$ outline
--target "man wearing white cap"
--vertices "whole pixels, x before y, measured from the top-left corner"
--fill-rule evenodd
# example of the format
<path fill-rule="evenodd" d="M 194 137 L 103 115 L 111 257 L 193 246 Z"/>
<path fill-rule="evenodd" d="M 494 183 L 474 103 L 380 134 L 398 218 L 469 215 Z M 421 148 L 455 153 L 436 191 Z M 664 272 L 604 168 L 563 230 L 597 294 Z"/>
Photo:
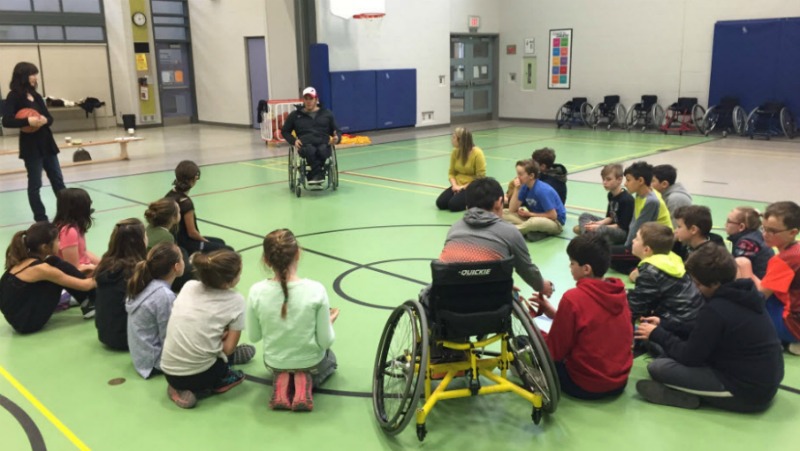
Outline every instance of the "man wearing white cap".
<path fill-rule="evenodd" d="M 303 106 L 290 114 L 286 120 L 281 130 L 283 138 L 297 149 L 300 156 L 306 159 L 311 168 L 308 178 L 310 184 L 321 184 L 324 179 L 324 163 L 331 155 L 331 145 L 341 141 L 341 132 L 338 127 L 331 111 L 319 105 L 317 93 L 314 87 L 308 87 L 303 90 Z"/>

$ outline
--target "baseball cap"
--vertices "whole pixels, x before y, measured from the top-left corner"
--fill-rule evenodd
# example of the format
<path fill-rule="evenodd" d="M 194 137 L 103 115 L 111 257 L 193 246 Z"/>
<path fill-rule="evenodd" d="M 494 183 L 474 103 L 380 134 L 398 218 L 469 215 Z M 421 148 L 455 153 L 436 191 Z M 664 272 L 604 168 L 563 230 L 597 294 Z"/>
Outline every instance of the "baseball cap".
<path fill-rule="evenodd" d="M 314 87 L 308 87 L 303 90 L 303 97 L 306 97 L 304 96 L 309 95 L 315 98 L 317 98 L 317 93 Z"/>

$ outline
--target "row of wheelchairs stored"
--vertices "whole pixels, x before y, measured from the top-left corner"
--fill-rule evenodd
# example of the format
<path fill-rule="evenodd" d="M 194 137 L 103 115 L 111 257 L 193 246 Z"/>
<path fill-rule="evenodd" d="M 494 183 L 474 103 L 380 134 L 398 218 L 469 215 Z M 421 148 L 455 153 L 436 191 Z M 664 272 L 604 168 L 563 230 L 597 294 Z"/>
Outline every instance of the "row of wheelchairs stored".
<path fill-rule="evenodd" d="M 604 124 L 609 131 L 614 125 L 626 130 L 639 129 L 643 132 L 650 128 L 666 133 L 698 132 L 706 136 L 715 131 L 720 131 L 724 137 L 731 133 L 752 138 L 757 136 L 769 138 L 773 136 L 784 136 L 792 140 L 796 133 L 796 125 L 794 115 L 783 102 L 766 102 L 754 108 L 747 115 L 738 98 L 731 96 L 723 97 L 718 105 L 712 105 L 707 109 L 698 103 L 697 98 L 689 97 L 682 97 L 665 109 L 659 104 L 657 95 L 642 95 L 641 100 L 628 109 L 621 103 L 619 95 L 607 95 L 598 105 L 592 106 L 586 97 L 576 97 L 564 103 L 557 111 L 556 120 L 558 128 L 565 126 L 570 129 L 573 125 L 590 126 L 594 129 Z"/>

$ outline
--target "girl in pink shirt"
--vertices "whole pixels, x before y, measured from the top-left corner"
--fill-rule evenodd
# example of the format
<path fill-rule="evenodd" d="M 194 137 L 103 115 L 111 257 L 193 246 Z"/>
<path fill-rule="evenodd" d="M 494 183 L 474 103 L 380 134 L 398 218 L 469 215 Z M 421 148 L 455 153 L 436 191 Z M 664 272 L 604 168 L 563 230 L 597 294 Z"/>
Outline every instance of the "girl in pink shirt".
<path fill-rule="evenodd" d="M 86 249 L 85 234 L 93 224 L 92 214 L 95 210 L 91 208 L 92 201 L 87 192 L 79 188 L 67 188 L 58 193 L 56 217 L 54 219 L 54 225 L 59 229 L 59 243 L 58 256 L 85 273 L 91 273 L 100 260 L 96 255 Z"/>

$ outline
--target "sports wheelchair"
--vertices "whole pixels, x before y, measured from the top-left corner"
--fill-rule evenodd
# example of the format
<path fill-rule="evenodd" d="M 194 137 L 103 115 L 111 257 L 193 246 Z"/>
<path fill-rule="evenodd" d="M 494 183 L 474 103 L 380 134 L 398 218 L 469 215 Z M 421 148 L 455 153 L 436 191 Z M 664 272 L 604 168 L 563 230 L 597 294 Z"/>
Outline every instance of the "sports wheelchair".
<path fill-rule="evenodd" d="M 705 108 L 700 105 L 697 98 L 683 97 L 679 97 L 677 102 L 673 103 L 668 107 L 664 118 L 658 129 L 666 134 L 671 131 L 678 132 L 680 136 L 685 132 L 691 132 L 701 130 L 700 125 L 706 112 Z"/>
<path fill-rule="evenodd" d="M 790 110 L 781 102 L 767 102 L 755 108 L 747 115 L 745 134 L 752 139 L 756 136 L 763 136 L 769 139 L 773 136 L 778 136 L 782 134 L 791 140 L 794 136 L 796 131 L 796 125 L 794 117 Z"/>
<path fill-rule="evenodd" d="M 627 113 L 626 120 L 626 126 L 629 131 L 635 127 L 640 127 L 643 133 L 649 127 L 659 127 L 662 123 L 665 116 L 664 109 L 658 103 L 658 97 L 655 95 L 641 95 L 641 102 L 634 104 Z"/>
<path fill-rule="evenodd" d="M 606 119 L 606 126 L 609 131 L 615 124 L 622 128 L 625 128 L 626 108 L 621 104 L 619 95 L 609 95 L 604 97 L 603 102 L 598 103 L 592 110 L 589 117 L 589 123 L 595 130 L 599 124 L 601 118 Z"/>
<path fill-rule="evenodd" d="M 339 184 L 337 155 L 335 145 L 331 144 L 331 156 L 326 160 L 324 168 L 325 174 L 325 178 L 320 185 L 308 184 L 307 175 L 311 169 L 310 165 L 304 157 L 300 156 L 298 151 L 294 146 L 290 146 L 288 157 L 288 174 L 289 188 L 298 198 L 301 197 L 302 189 L 311 190 L 324 190 L 328 189 L 337 190 Z"/>
<path fill-rule="evenodd" d="M 557 127 L 560 128 L 565 125 L 571 129 L 573 124 L 582 125 L 588 125 L 591 113 L 593 109 L 592 105 L 588 103 L 588 99 L 585 97 L 576 97 L 571 100 L 564 103 L 557 112 L 556 117 Z"/>
<path fill-rule="evenodd" d="M 532 403 L 532 421 L 538 425 L 544 413 L 554 413 L 561 395 L 559 380 L 547 347 L 537 327 L 513 292 L 512 260 L 489 262 L 447 264 L 437 261 L 431 263 L 433 278 L 425 308 L 418 301 L 408 300 L 392 312 L 383 330 L 375 361 L 372 393 L 374 415 L 385 434 L 396 435 L 404 429 L 414 415 L 416 419 L 418 440 L 423 441 L 427 433 L 426 418 L 439 400 L 512 392 Z M 465 379 L 467 387 L 448 390 L 448 386 L 456 379 Z M 430 354 L 437 351 L 455 358 L 437 359 Z M 519 383 L 508 380 L 510 370 Z M 434 388 L 434 379 L 442 376 L 441 381 Z M 419 407 L 419 400 L 424 393 L 424 404 Z"/>
<path fill-rule="evenodd" d="M 725 137 L 732 131 L 739 135 L 743 135 L 746 128 L 746 122 L 747 116 L 745 110 L 740 106 L 738 97 L 726 96 L 720 100 L 720 105 L 710 106 L 704 115 L 702 121 L 697 124 L 701 132 L 707 136 L 715 130 L 722 130 L 722 136 Z"/>

